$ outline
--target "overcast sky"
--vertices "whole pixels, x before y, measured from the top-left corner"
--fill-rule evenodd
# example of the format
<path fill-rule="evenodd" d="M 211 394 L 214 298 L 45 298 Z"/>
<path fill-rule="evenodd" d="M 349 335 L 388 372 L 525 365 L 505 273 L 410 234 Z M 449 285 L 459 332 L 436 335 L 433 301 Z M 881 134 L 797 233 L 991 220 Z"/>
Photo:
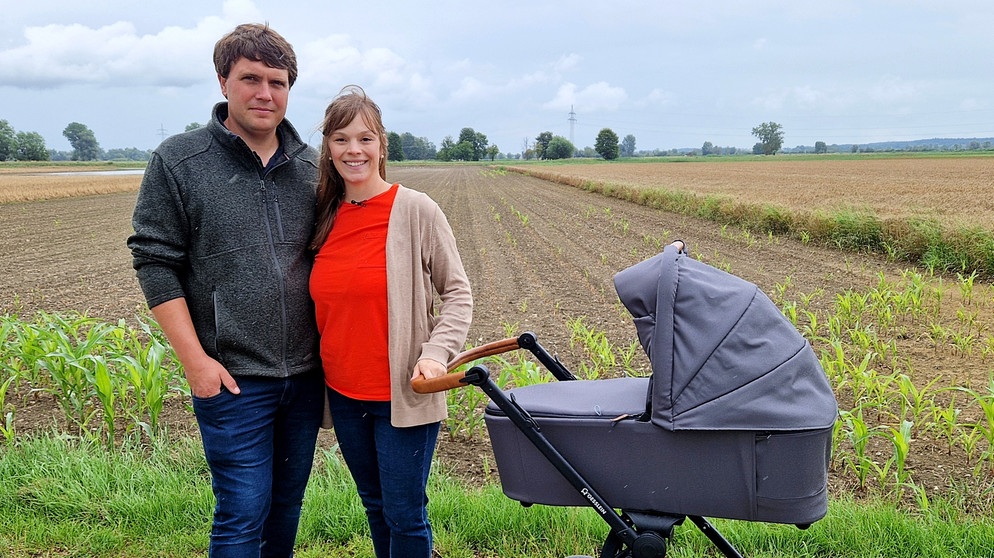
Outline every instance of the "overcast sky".
<path fill-rule="evenodd" d="M 567 2 L 501 0 L 496 2 L 381 0 L 358 2 L 280 0 L 0 0 L 0 115 L 17 131 L 41 133 L 50 149 L 71 150 L 61 131 L 74 120 L 92 128 L 102 148 L 154 148 L 164 135 L 181 132 L 190 122 L 207 122 L 212 104 L 222 99 L 212 63 L 212 47 L 219 37 L 241 22 L 267 22 L 294 45 L 301 74 L 291 92 L 288 116 L 306 141 L 319 142 L 316 129 L 326 104 L 345 84 L 360 84 L 381 105 L 388 130 L 423 137 L 437 145 L 466 126 L 482 133 L 503 152 L 518 152 L 544 130 L 573 140 L 579 149 L 593 144 L 600 129 L 609 127 L 621 138 L 634 134 L 638 150 L 700 147 L 703 143 L 750 148 L 756 141 L 750 129 L 767 120 L 783 125 L 786 146 L 940 138 L 994 137 L 994 3 L 987 0 L 925 1 L 824 0 L 820 1 L 712 0 L 708 2 L 571 0 Z"/>

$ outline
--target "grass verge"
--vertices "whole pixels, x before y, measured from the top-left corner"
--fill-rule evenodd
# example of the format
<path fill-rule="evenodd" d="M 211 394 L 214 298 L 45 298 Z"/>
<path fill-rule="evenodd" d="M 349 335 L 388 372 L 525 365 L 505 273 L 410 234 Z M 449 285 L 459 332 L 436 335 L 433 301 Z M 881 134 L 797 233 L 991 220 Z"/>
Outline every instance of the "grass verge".
<path fill-rule="evenodd" d="M 205 557 L 212 505 L 209 476 L 197 440 L 185 438 L 151 447 L 125 447 L 110 453 L 100 444 L 54 435 L 25 438 L 0 449 L 0 557 L 17 558 L 45 556 L 128 557 Z M 935 501 L 927 511 L 906 512 L 888 503 L 834 500 L 826 518 L 804 531 L 791 526 L 715 519 L 714 524 L 746 556 L 777 558 L 796 557 L 989 557 L 994 536 L 994 519 L 963 515 L 956 507 Z M 579 554 L 595 555 L 608 529 L 591 509 L 536 506 L 525 508 L 503 496 L 498 485 L 467 489 L 438 469 L 431 478 L 429 510 L 435 530 L 437 551 L 448 558 L 474 558 L 508 556 L 547 558 Z M 333 448 L 319 450 L 307 494 L 298 540 L 298 557 L 372 557 L 364 516 L 348 474 Z M 715 555 L 710 543 L 687 521 L 676 529 L 668 555 L 674 558 Z"/>

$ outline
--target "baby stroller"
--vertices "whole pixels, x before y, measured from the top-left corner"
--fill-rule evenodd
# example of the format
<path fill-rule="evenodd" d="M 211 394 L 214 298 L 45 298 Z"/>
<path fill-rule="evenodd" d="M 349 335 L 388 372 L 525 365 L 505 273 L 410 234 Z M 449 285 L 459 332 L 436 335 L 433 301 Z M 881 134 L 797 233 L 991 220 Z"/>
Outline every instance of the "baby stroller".
<path fill-rule="evenodd" d="M 590 506 L 611 528 L 600 554 L 601 558 L 663 558 L 674 527 L 689 517 L 726 558 L 742 556 L 704 517 L 810 526 L 827 513 L 827 470 L 838 403 L 812 348 L 767 296 L 753 284 L 692 259 L 671 245 L 661 253 L 615 275 L 614 282 L 619 297 L 633 317 L 639 339 L 651 363 L 652 376 L 579 381 L 529 333 L 484 345 L 462 353 L 450 365 L 450 371 L 473 360 L 518 349 L 529 350 L 559 381 L 501 391 L 482 364 L 432 380 L 416 379 L 413 389 L 424 394 L 469 384 L 480 387 L 490 399 L 484 415 L 504 494 L 526 505 Z"/>

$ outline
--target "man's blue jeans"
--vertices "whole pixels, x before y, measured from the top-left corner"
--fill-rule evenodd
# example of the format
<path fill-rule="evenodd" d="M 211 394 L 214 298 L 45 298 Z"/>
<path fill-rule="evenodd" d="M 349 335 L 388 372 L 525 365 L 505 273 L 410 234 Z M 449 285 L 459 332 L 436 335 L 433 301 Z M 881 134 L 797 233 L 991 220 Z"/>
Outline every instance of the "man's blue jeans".
<path fill-rule="evenodd" d="M 329 401 L 336 437 L 344 459 L 353 478 L 366 511 L 376 558 L 429 558 L 432 553 L 432 533 L 426 510 L 427 503 L 426 486 L 439 430 L 439 423 L 398 429 L 390 424 L 390 402 L 372 402 L 350 399 L 329 388 Z"/>
<path fill-rule="evenodd" d="M 241 394 L 235 395 L 222 388 L 220 395 L 204 399 L 194 397 L 193 404 L 198 421 L 206 457 L 212 476 L 212 485 L 216 500 L 209 554 L 211 558 L 246 557 L 288 558 L 292 556 L 304 492 L 311 469 L 317 434 L 323 413 L 324 397 L 323 373 L 316 371 L 287 378 L 236 377 Z"/>

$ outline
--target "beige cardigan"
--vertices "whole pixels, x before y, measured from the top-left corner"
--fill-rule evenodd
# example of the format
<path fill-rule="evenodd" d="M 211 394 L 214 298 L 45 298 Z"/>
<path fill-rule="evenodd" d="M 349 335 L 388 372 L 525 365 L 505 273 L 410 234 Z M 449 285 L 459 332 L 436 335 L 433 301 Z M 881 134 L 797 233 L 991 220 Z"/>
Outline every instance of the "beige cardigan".
<path fill-rule="evenodd" d="M 446 393 L 416 394 L 410 386 L 410 378 L 418 359 L 427 358 L 446 364 L 463 349 L 472 317 L 472 298 L 469 281 L 462 264 L 451 228 L 439 206 L 425 194 L 400 185 L 390 214 L 386 242 L 389 368 L 391 384 L 391 421 L 394 427 L 407 427 L 441 421 L 447 417 Z M 324 427 L 331 427 L 327 405 Z M 434 304 L 434 292 L 440 297 L 437 312 Z"/>

